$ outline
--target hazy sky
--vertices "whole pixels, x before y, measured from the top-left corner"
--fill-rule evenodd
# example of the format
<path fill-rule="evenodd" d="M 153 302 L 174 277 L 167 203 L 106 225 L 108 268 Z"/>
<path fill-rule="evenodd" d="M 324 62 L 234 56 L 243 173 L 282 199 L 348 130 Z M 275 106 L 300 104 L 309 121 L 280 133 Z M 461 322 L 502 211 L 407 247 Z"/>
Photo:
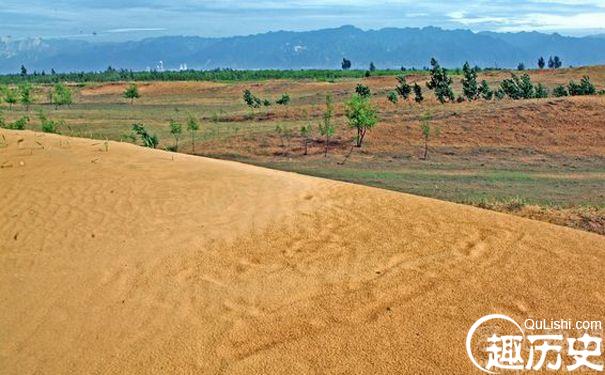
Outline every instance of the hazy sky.
<path fill-rule="evenodd" d="M 0 0 L 0 36 L 25 37 L 75 37 L 90 40 L 125 40 L 164 35 L 184 35 L 217 36 L 244 35 L 277 30 L 307 30 L 345 25 L 353 25 L 366 29 L 376 29 L 386 27 L 419 27 L 432 25 L 447 28 L 466 28 L 476 31 L 554 31 L 570 35 L 581 35 L 605 32 L 605 0 L 461 0 L 439 1 L 407 0 L 313 0 L 283 1 L 263 0 L 250 1 L 232 0 L 104 0 Z"/>

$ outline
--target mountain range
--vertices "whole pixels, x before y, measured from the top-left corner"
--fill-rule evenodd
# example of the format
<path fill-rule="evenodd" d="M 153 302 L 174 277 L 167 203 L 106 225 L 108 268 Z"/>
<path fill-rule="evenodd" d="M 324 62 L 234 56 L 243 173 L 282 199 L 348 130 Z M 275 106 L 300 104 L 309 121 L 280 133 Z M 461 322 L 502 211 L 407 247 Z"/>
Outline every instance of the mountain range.
<path fill-rule="evenodd" d="M 352 26 L 343 26 L 338 28 L 301 32 L 280 31 L 254 35 L 218 38 L 209 38 L 190 36 L 161 37 L 127 42 L 96 42 L 68 39 L 43 39 L 37 38 L 15 41 L 5 38 L 0 39 L 0 73 L 18 73 L 22 64 L 30 71 L 48 72 L 52 69 L 58 72 L 91 71 L 105 70 L 108 66 L 134 70 L 157 69 L 210 69 L 221 68 L 244 69 L 339 69 L 343 58 L 351 59 L 354 69 L 367 69 L 371 61 L 379 68 L 422 67 L 427 66 L 431 57 L 435 57 L 446 67 L 461 66 L 465 61 L 484 67 L 515 67 L 520 63 L 534 67 L 539 57 L 560 56 L 565 66 L 594 65 L 605 64 L 605 36 L 573 37 L 535 32 L 503 33 L 462 30 L 446 30 L 435 27 L 413 28 L 389 28 L 365 31 Z"/>

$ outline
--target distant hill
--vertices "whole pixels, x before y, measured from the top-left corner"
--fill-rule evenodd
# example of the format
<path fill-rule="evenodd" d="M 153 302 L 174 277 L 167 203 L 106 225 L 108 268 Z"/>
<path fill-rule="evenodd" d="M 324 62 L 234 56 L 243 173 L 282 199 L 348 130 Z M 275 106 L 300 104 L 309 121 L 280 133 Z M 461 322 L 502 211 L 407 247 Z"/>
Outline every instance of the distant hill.
<path fill-rule="evenodd" d="M 138 41 L 114 43 L 96 43 L 72 40 L 52 40 L 32 39 L 20 41 L 0 40 L 0 73 L 17 73 L 22 63 L 31 71 L 92 71 L 103 70 L 110 66 L 136 70 L 155 69 L 162 60 L 166 69 L 178 69 L 182 63 L 193 69 L 231 68 L 236 69 L 256 69 L 267 68 L 284 69 L 339 68 L 343 56 L 353 61 L 353 69 L 366 69 L 372 61 L 379 68 L 422 67 L 427 65 L 431 57 L 437 57 L 442 65 L 450 67 L 462 65 L 465 61 L 484 67 L 516 67 L 521 61 L 528 67 L 535 66 L 538 57 L 561 56 L 565 66 L 605 64 L 605 40 L 604 36 L 572 37 L 534 32 L 508 33 L 483 32 L 477 33 L 466 30 L 444 30 L 436 27 L 414 28 L 390 28 L 366 31 L 348 25 L 338 28 L 304 32 L 293 32 L 281 31 L 255 35 L 221 38 L 210 38 L 179 36 L 154 38 Z"/>

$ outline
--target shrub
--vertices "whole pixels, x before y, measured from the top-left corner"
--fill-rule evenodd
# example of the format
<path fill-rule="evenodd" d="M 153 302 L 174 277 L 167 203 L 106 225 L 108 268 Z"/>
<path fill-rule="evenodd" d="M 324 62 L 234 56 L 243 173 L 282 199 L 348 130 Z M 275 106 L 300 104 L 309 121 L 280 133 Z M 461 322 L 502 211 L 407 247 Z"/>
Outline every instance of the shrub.
<path fill-rule="evenodd" d="M 140 98 L 140 94 L 138 88 L 136 84 L 132 83 L 126 89 L 123 94 L 124 98 L 129 99 L 130 99 L 132 105 L 134 103 L 134 99 L 136 99 Z"/>
<path fill-rule="evenodd" d="M 398 103 L 398 97 L 396 92 L 395 91 L 391 91 L 387 94 L 387 98 L 391 103 L 396 104 Z"/>
<path fill-rule="evenodd" d="M 290 96 L 286 93 L 284 93 L 281 97 L 281 98 L 276 101 L 276 104 L 281 105 L 287 105 L 289 104 L 291 100 Z"/>
<path fill-rule="evenodd" d="M 488 83 L 486 80 L 482 80 L 481 85 L 479 88 L 479 92 L 482 98 L 486 100 L 492 100 L 494 93 L 490 88 Z"/>
<path fill-rule="evenodd" d="M 568 89 L 570 96 L 575 96 L 592 95 L 596 94 L 596 89 L 594 85 L 590 82 L 590 78 L 588 76 L 584 76 L 579 84 L 577 84 L 573 81 L 569 82 Z"/>
<path fill-rule="evenodd" d="M 538 83 L 535 87 L 535 98 L 547 98 L 549 95 L 548 89 L 545 87 L 540 83 Z"/>
<path fill-rule="evenodd" d="M 64 126 L 64 122 L 61 120 L 58 121 L 52 120 L 46 117 L 43 113 L 39 113 L 39 115 L 38 116 L 41 124 L 41 128 L 42 132 L 59 134 L 59 128 L 60 126 Z"/>
<path fill-rule="evenodd" d="M 553 95 L 556 97 L 564 97 L 568 96 L 568 92 L 566 88 L 562 85 L 558 85 L 560 86 L 555 87 L 553 91 Z"/>
<path fill-rule="evenodd" d="M 0 128 L 2 128 L 14 130 L 24 130 L 26 125 L 28 124 L 30 120 L 28 116 L 24 116 L 11 123 L 6 123 L 2 117 L 0 115 Z"/>

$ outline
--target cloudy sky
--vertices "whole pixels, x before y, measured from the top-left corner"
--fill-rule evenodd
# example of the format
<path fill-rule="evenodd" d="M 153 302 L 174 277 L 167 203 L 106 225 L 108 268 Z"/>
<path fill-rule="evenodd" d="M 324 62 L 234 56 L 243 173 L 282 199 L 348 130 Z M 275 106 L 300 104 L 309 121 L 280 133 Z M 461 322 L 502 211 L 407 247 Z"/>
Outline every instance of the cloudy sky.
<path fill-rule="evenodd" d="M 345 25 L 353 25 L 366 29 L 376 29 L 386 27 L 406 27 L 439 26 L 445 28 L 465 28 L 477 31 L 532 31 L 557 32 L 568 35 L 582 35 L 605 32 L 605 0 L 453 0 L 445 1 L 411 0 L 250 0 L 75 0 L 0 0 L 0 37 L 10 36 L 14 39 L 29 37 L 68 37 L 95 40 L 127 40 L 164 35 L 184 35 L 219 36 L 244 35 L 277 30 L 307 30 Z"/>

